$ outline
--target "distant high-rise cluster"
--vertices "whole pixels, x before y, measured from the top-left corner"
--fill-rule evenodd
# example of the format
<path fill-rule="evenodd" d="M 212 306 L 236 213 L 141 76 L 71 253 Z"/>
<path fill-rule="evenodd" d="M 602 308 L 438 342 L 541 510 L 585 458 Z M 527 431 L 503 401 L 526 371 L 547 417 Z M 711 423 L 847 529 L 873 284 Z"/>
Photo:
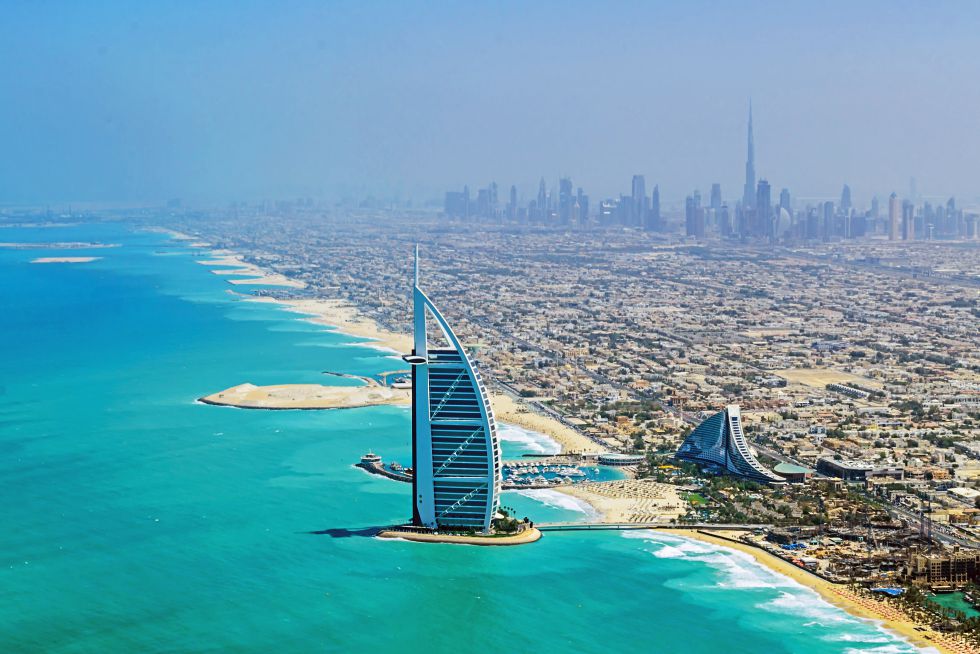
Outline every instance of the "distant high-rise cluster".
<path fill-rule="evenodd" d="M 648 196 L 645 175 L 633 175 L 629 194 L 601 200 L 592 207 L 581 186 L 575 191 L 570 177 L 562 177 L 551 189 L 542 177 L 536 197 L 524 203 L 519 201 L 516 186 L 511 186 L 507 206 L 499 206 L 495 181 L 472 197 L 469 188 L 446 193 L 444 211 L 448 217 L 576 228 L 623 227 L 699 240 L 716 238 L 775 243 L 831 242 L 875 237 L 895 241 L 980 238 L 980 215 L 957 208 L 953 198 L 935 204 L 921 198 L 912 179 L 907 200 L 891 192 L 886 214 L 882 215 L 878 196 L 873 196 L 867 210 L 855 208 L 850 185 L 844 183 L 838 202 L 831 199 L 811 200 L 794 206 L 789 189 L 782 187 L 775 205 L 772 186 L 767 179 L 757 179 L 752 103 L 749 104 L 745 179 L 741 199 L 731 205 L 723 199 L 721 183 L 711 183 L 708 205 L 703 204 L 700 191 L 696 190 L 685 198 L 683 209 L 662 211 L 659 185 L 655 185 Z"/>
<path fill-rule="evenodd" d="M 666 226 L 661 216 L 659 187 L 655 185 L 651 194 L 647 195 L 644 175 L 633 175 L 631 194 L 601 201 L 595 211 L 591 210 L 589 197 L 581 187 L 575 188 L 571 179 L 567 177 L 559 178 L 556 188 L 549 189 L 544 177 L 540 180 L 536 197 L 525 204 L 520 203 L 516 186 L 511 186 L 507 206 L 500 206 L 497 201 L 497 183 L 492 181 L 485 189 L 478 190 L 474 200 L 467 185 L 460 191 L 450 191 L 445 194 L 444 214 L 450 217 L 464 219 L 482 219 L 491 221 L 576 227 L 591 226 L 616 226 L 631 227 L 648 231 L 663 231 Z"/>

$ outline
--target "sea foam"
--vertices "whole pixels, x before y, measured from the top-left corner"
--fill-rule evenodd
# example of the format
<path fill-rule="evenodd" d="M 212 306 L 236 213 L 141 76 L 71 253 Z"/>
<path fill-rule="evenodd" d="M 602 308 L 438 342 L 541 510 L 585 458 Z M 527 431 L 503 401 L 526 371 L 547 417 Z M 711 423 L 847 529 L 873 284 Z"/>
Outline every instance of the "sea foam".
<path fill-rule="evenodd" d="M 880 622 L 854 617 L 823 599 L 818 593 L 792 579 L 770 570 L 747 553 L 659 531 L 648 530 L 622 531 L 623 537 L 644 540 L 657 547 L 649 552 L 657 558 L 690 560 L 709 565 L 725 575 L 717 585 L 722 588 L 752 589 L 776 589 L 780 593 L 777 597 L 758 604 L 756 608 L 770 612 L 793 615 L 808 619 L 804 626 L 830 626 L 839 629 L 873 624 L 878 629 L 870 633 L 847 631 L 820 639 L 845 643 L 879 645 L 875 647 L 848 647 L 843 654 L 939 654 L 935 648 L 918 648 L 900 637 L 884 629 Z"/>
<path fill-rule="evenodd" d="M 559 491 L 548 489 L 524 489 L 516 491 L 518 494 L 527 497 L 550 507 L 574 511 L 585 514 L 590 519 L 598 519 L 598 514 L 592 506 L 583 500 L 568 495 Z"/>
<path fill-rule="evenodd" d="M 876 647 L 866 648 L 848 648 L 844 650 L 844 654 L 908 654 L 912 652 L 919 654 L 938 654 L 938 650 L 932 647 L 926 648 L 917 648 L 911 644 L 894 643 Z"/>
<path fill-rule="evenodd" d="M 525 448 L 529 453 L 540 454 L 559 454 L 562 447 L 555 441 L 546 435 L 514 425 L 503 423 L 499 423 L 498 437 L 501 441 Z"/>
<path fill-rule="evenodd" d="M 794 592 L 781 592 L 779 597 L 756 606 L 760 609 L 782 613 L 786 613 L 814 620 L 823 625 L 830 623 L 859 622 L 843 611 L 824 601 L 814 592 L 801 587 Z"/>
<path fill-rule="evenodd" d="M 642 539 L 659 546 L 651 552 L 654 557 L 665 559 L 684 559 L 703 563 L 723 573 L 723 579 L 717 584 L 721 588 L 779 588 L 794 584 L 791 580 L 772 572 L 757 562 L 749 555 L 739 551 L 648 529 L 630 532 L 624 532 L 624 537 Z"/>

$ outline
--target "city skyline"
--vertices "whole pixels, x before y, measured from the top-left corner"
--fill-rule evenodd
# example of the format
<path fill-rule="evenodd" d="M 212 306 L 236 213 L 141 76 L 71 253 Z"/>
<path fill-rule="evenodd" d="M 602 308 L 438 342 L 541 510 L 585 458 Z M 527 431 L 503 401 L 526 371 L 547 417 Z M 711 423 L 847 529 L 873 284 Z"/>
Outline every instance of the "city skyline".
<path fill-rule="evenodd" d="M 748 109 L 744 183 L 741 199 L 733 199 L 723 194 L 721 182 L 710 183 L 710 216 L 700 215 L 701 193 L 699 185 L 677 205 L 683 208 L 686 235 L 702 238 L 706 235 L 706 220 L 714 222 L 719 235 L 763 236 L 772 240 L 785 235 L 798 220 L 793 208 L 805 208 L 809 214 L 813 209 L 824 215 L 816 217 L 821 227 L 805 226 L 802 233 L 811 238 L 837 235 L 847 238 L 873 233 L 862 223 L 852 228 L 851 217 L 877 220 L 878 193 L 870 194 L 865 205 L 855 208 L 850 184 L 844 182 L 836 206 L 833 197 L 796 197 L 798 205 L 794 206 L 792 193 L 785 186 L 779 191 L 779 206 L 772 206 L 772 186 L 765 177 L 757 180 L 752 102 L 750 98 Z M 510 220 L 521 219 L 519 205 L 527 204 L 526 222 L 550 222 L 565 225 L 587 222 L 591 215 L 588 196 L 579 185 L 573 220 L 571 203 L 563 204 L 562 197 L 569 197 L 572 181 L 568 176 L 559 178 L 560 193 L 554 222 L 549 220 L 553 199 L 544 177 L 540 178 L 536 197 L 528 205 L 515 184 L 511 186 L 505 217 Z M 626 226 L 641 227 L 647 231 L 668 231 L 660 212 L 660 187 L 656 183 L 652 198 L 645 195 L 645 175 L 634 173 L 629 194 L 606 198 L 593 206 L 597 207 L 599 224 L 605 224 L 604 216 L 611 211 L 619 216 L 613 221 Z M 918 194 L 916 180 L 912 176 L 903 202 L 902 241 L 914 240 L 917 231 L 921 237 L 932 238 L 930 223 L 934 218 L 933 203 L 938 204 L 939 222 L 945 219 L 942 206 L 946 205 L 948 211 L 956 205 L 956 198 Z M 447 193 L 443 208 L 448 215 L 463 216 L 473 214 L 487 216 L 494 213 L 499 205 L 497 198 L 497 184 L 494 180 L 486 189 L 478 189 L 474 202 L 470 202 L 468 185 L 460 192 Z M 975 237 L 975 227 L 964 224 L 938 228 L 940 235 Z M 914 227 L 917 213 L 921 224 Z M 889 197 L 899 197 L 893 190 Z M 666 209 L 680 208 L 668 204 Z"/>
<path fill-rule="evenodd" d="M 635 173 L 660 184 L 664 203 L 682 203 L 689 190 L 718 182 L 736 199 L 744 181 L 745 106 L 754 99 L 756 174 L 803 197 L 836 198 L 843 183 L 852 186 L 856 205 L 867 204 L 871 194 L 905 193 L 912 176 L 921 195 L 976 201 L 980 148 L 971 109 L 980 99 L 972 84 L 980 60 L 972 28 L 980 18 L 980 8 L 970 5 L 912 6 L 872 2 L 774 11 L 760 4 L 719 7 L 648 5 L 607 13 L 586 6 L 558 12 L 553 4 L 456 9 L 392 5 L 294 4 L 285 9 L 258 2 L 235 8 L 233 25 L 226 25 L 220 12 L 201 8 L 109 5 L 97 9 L 60 5 L 4 8 L 6 68 L 0 78 L 11 100 L 0 109 L 0 129 L 12 155 L 0 167 L 0 204 L 83 202 L 154 204 L 178 196 L 193 204 L 307 196 L 335 201 L 367 195 L 426 202 L 470 180 L 513 179 L 522 198 L 532 198 L 539 177 L 578 179 L 596 197 L 612 196 Z M 750 30 L 766 39 L 745 39 Z"/>
<path fill-rule="evenodd" d="M 764 176 L 757 180 L 753 112 L 750 100 L 746 130 L 745 179 L 740 200 L 726 201 L 720 181 L 711 183 L 708 203 L 704 204 L 700 189 L 696 188 L 684 199 L 682 225 L 673 220 L 674 208 L 668 205 L 662 213 L 659 183 L 647 196 L 645 175 L 632 175 L 629 192 L 592 201 L 581 185 L 573 192 L 573 180 L 562 176 L 550 191 L 544 176 L 540 179 L 536 196 L 526 203 L 518 193 L 516 185 L 511 185 L 506 205 L 502 204 L 496 180 L 472 193 L 468 185 L 461 191 L 446 191 L 442 215 L 457 219 L 480 219 L 498 222 L 576 228 L 619 226 L 664 234 L 676 234 L 678 227 L 681 235 L 699 240 L 716 237 L 777 243 L 824 242 L 888 236 L 888 240 L 908 242 L 920 239 L 977 239 L 980 228 L 980 216 L 974 208 L 966 208 L 953 197 L 935 199 L 918 195 L 915 178 L 910 179 L 908 196 L 900 201 L 896 192 L 889 194 L 887 216 L 881 216 L 878 196 L 873 194 L 868 205 L 856 208 L 850 184 L 843 183 L 838 200 L 807 197 L 795 203 L 791 189 L 784 187 L 778 192 L 778 204 L 774 204 L 774 187 Z"/>

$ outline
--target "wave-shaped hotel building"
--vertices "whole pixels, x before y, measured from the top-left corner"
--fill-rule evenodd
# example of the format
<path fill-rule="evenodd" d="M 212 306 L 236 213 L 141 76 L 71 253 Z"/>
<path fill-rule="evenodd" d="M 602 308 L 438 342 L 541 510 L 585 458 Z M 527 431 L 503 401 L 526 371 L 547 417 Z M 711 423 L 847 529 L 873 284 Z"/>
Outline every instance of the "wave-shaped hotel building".
<path fill-rule="evenodd" d="M 419 287 L 418 252 L 416 248 L 413 296 L 414 328 L 414 345 L 412 353 L 403 358 L 412 365 L 413 411 L 413 525 L 430 529 L 470 530 L 487 534 L 498 509 L 501 489 L 501 458 L 494 417 L 482 378 L 443 315 Z M 430 316 L 448 343 L 448 347 L 430 347 L 427 330 Z"/>
<path fill-rule="evenodd" d="M 784 483 L 785 479 L 765 468 L 755 457 L 751 451 L 742 429 L 740 411 L 738 405 L 729 405 L 723 410 L 705 419 L 685 440 L 676 453 L 676 458 L 708 466 L 715 466 L 728 473 L 762 483 Z"/>

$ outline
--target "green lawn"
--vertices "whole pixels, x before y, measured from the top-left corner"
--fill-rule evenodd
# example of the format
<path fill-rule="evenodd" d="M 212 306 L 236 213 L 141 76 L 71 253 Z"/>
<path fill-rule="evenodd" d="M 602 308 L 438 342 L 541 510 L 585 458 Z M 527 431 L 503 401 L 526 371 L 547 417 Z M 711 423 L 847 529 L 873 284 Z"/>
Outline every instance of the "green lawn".
<path fill-rule="evenodd" d="M 707 503 L 707 501 L 704 497 L 697 493 L 687 493 L 684 497 L 685 500 L 696 506 L 703 505 Z"/>

